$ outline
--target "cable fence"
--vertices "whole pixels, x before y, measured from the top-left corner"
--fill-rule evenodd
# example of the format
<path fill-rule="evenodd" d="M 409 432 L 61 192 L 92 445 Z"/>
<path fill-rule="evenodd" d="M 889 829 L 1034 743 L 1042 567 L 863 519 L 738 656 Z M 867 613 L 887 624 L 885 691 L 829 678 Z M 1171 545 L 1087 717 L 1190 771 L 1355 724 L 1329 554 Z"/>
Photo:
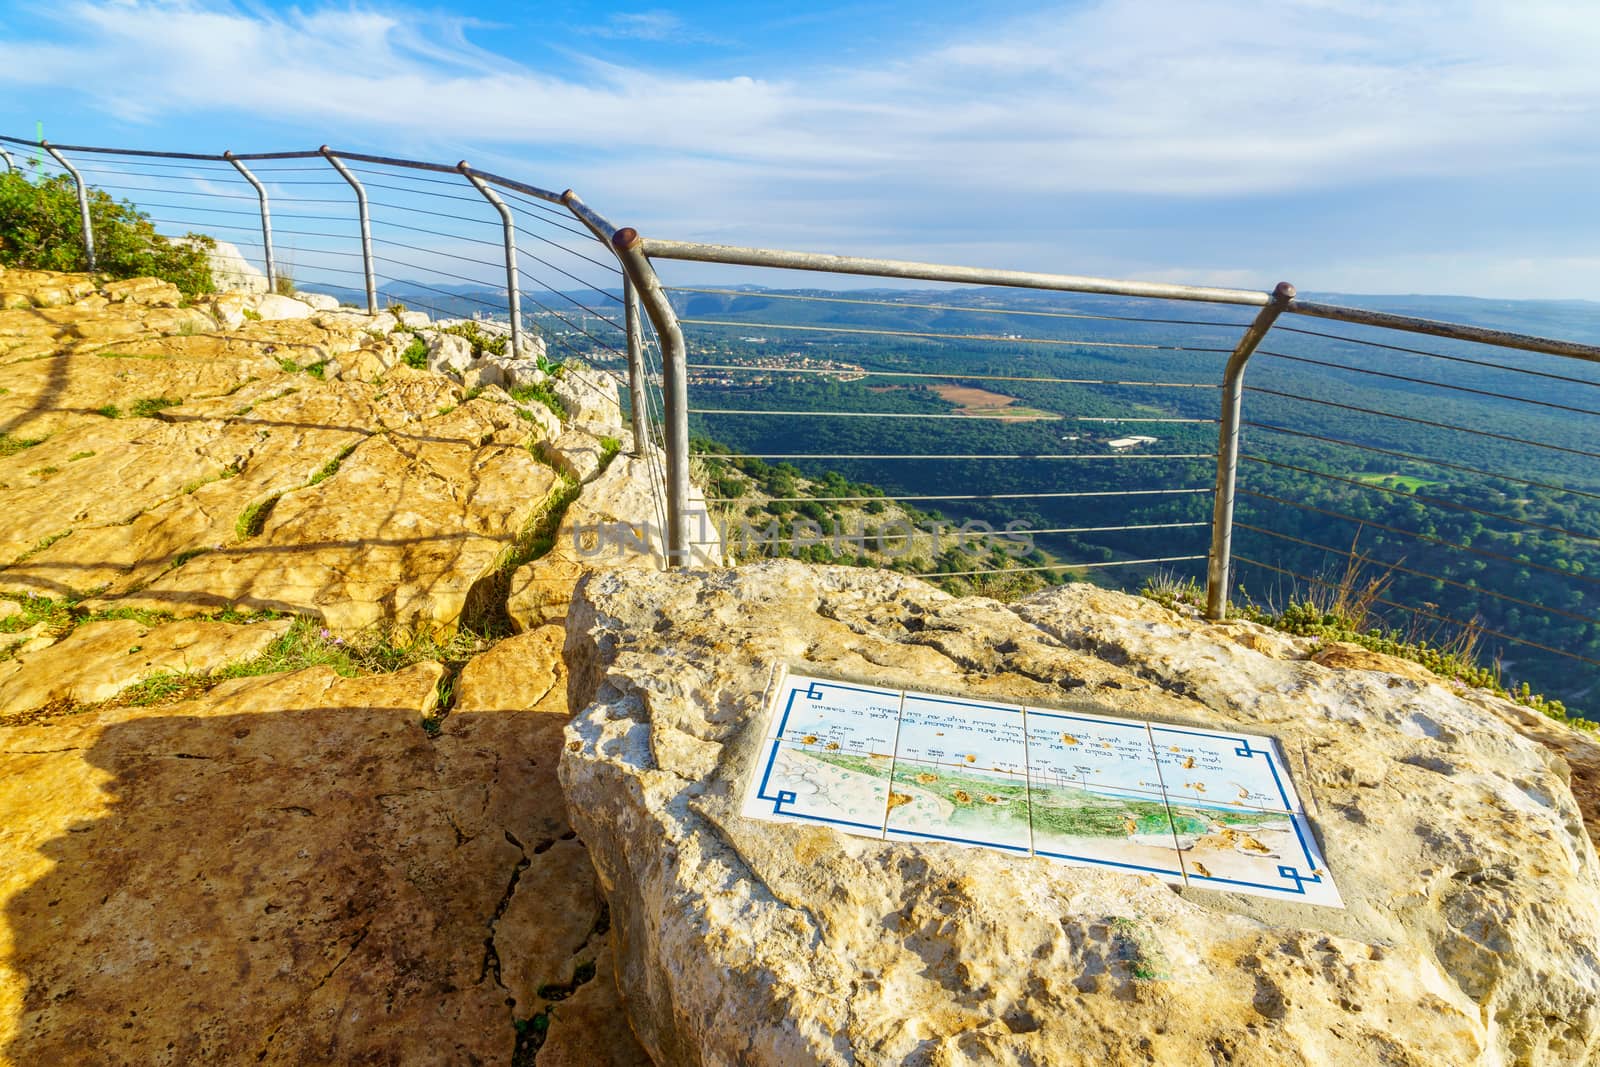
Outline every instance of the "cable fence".
<path fill-rule="evenodd" d="M 1312 301 L 1283 285 L 1271 293 L 697 244 L 620 231 L 577 198 L 469 168 L 334 151 L 188 156 L 52 146 L 4 138 L 12 166 L 73 180 L 138 204 L 167 236 L 203 232 L 235 245 L 254 271 L 371 311 L 398 303 L 430 314 L 513 324 L 554 361 L 575 357 L 618 379 L 652 494 L 636 521 L 663 531 L 672 564 L 781 555 L 896 569 L 960 590 L 1012 596 L 1064 579 L 1193 592 L 1213 619 L 1232 611 L 1292 614 L 1309 633 L 1378 628 L 1403 641 L 1498 662 L 1506 677 L 1582 703 L 1600 678 L 1600 475 L 1600 324 L 1571 323 L 1579 341 Z M 775 283 L 778 270 L 821 274 L 815 289 Z"/>
<path fill-rule="evenodd" d="M 687 341 L 688 414 L 699 465 L 730 549 L 745 556 L 778 554 L 887 567 L 961 588 L 1009 595 L 1098 569 L 1145 576 L 1162 567 L 1196 575 L 1204 572 L 1216 446 L 1216 380 L 1241 324 L 1227 307 L 1206 308 L 1207 318 L 1120 314 L 1105 303 L 1069 294 L 946 287 L 869 297 L 829 291 L 779 292 L 760 286 L 760 271 L 729 272 L 742 287 L 673 286 L 667 290 Z"/>

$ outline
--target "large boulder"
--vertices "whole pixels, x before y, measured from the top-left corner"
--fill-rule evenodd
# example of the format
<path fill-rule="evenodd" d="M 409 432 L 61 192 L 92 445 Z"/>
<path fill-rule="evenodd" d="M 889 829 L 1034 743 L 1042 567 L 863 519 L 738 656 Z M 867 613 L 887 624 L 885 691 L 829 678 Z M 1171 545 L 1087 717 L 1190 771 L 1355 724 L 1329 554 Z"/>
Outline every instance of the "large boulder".
<path fill-rule="evenodd" d="M 607 373 L 569 361 L 554 380 L 553 389 L 565 408 L 571 423 L 591 429 L 598 433 L 610 432 L 622 426 L 622 415 L 616 380 Z"/>
<path fill-rule="evenodd" d="M 427 366 L 433 372 L 461 377 L 475 364 L 470 342 L 459 335 L 435 333 L 428 338 Z"/>
<path fill-rule="evenodd" d="M 883 573 L 776 561 L 732 571 L 594 573 L 580 583 L 569 613 L 567 649 L 575 707 L 560 770 L 572 823 L 588 846 L 611 909 L 616 969 L 634 1029 L 658 1064 L 1101 1064 L 1106 1063 L 1591 1064 L 1600 1032 L 1600 871 L 1562 760 L 1486 706 L 1492 699 L 1397 675 L 1311 662 L 1312 645 L 1243 624 L 1206 626 L 1139 599 L 1077 584 L 1012 605 L 949 597 L 917 581 Z M 1222 892 L 1187 884 L 935 841 L 887 841 L 744 817 L 740 805 L 764 737 L 766 693 L 779 666 L 832 677 L 1275 737 L 1345 903 L 1340 909 Z"/>
<path fill-rule="evenodd" d="M 296 291 L 293 295 L 295 299 L 306 304 L 316 311 L 330 311 L 339 309 L 339 300 L 334 296 L 318 293 L 302 291 Z"/>
<path fill-rule="evenodd" d="M 209 252 L 209 263 L 214 283 L 218 291 L 227 292 L 235 291 L 268 294 L 270 287 L 265 273 L 249 261 L 235 244 L 217 239 Z M 190 248 L 195 242 L 188 238 L 172 238 L 171 244 Z"/>
<path fill-rule="evenodd" d="M 518 1064 L 519 1033 L 546 1032 L 538 1062 L 603 1067 L 646 1065 L 619 1009 L 592 866 L 568 826 L 554 770 L 567 720 L 559 627 L 502 642 L 467 662 L 453 683 L 454 705 L 446 716 L 438 703 L 446 668 L 429 661 L 392 673 L 343 678 L 327 667 L 228 681 L 179 705 L 106 707 L 31 722 L 0 706 L 0 888 L 0 1063 Z M 67 640 L 55 649 L 59 662 L 82 657 Z"/>
<path fill-rule="evenodd" d="M 290 319 L 303 319 L 311 317 L 315 309 L 310 305 L 296 298 L 275 294 L 264 294 L 256 300 L 254 310 L 261 320 L 272 321 Z"/>

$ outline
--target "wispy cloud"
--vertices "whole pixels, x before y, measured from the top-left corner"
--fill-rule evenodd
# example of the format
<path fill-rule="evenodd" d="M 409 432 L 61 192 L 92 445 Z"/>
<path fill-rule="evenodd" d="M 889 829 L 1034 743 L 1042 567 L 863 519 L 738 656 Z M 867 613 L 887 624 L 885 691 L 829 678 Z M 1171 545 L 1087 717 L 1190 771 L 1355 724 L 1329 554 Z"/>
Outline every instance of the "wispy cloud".
<path fill-rule="evenodd" d="M 524 157 L 534 146 L 593 161 L 579 177 L 684 225 L 712 228 L 746 210 L 770 216 L 775 193 L 789 197 L 780 225 L 870 235 L 874 218 L 914 203 L 919 211 L 981 211 L 1013 223 L 1074 197 L 1131 195 L 1204 202 L 1250 196 L 1280 197 L 1387 182 L 1438 179 L 1516 180 L 1531 173 L 1600 169 L 1600 21 L 1588 0 L 1462 0 L 1443 14 L 1433 0 L 1281 0 L 1268 20 L 1252 0 L 1111 0 L 1053 8 L 1007 24 L 965 24 L 944 46 L 867 65 L 755 71 L 718 77 L 581 60 L 563 70 L 508 59 L 473 44 L 474 24 L 448 16 L 399 15 L 380 7 L 332 7 L 276 13 L 203 0 L 82 0 L 64 6 L 54 40 L 12 40 L 0 85 L 70 87 L 103 110 L 134 122 L 210 114 L 276 120 L 367 143 L 449 138 Z M 697 33 L 669 11 L 614 14 L 598 35 L 660 42 Z"/>
<path fill-rule="evenodd" d="M 612 13 L 604 24 L 585 28 L 582 32 L 595 36 L 617 39 L 628 39 L 653 42 L 707 43 L 718 39 L 711 35 L 692 29 L 676 14 L 664 10 Z"/>
<path fill-rule="evenodd" d="M 1541 164 L 1561 155 L 1590 154 L 1600 108 L 1600 20 L 1558 0 L 1460 5 L 1453 19 L 1437 18 L 1433 4 L 1337 5 L 1319 0 L 1286 0 L 1270 22 L 1245 0 L 1112 0 L 963 34 L 960 43 L 872 68 L 713 78 L 588 63 L 579 75 L 555 75 L 472 46 L 468 25 L 442 16 L 421 23 L 373 8 L 332 8 L 284 14 L 195 2 L 86 2 L 64 8 L 60 42 L 14 42 L 0 83 L 76 86 L 106 109 L 131 118 L 220 110 L 346 128 L 452 129 L 460 136 L 493 141 L 637 149 L 813 167 L 977 189 L 1003 179 L 1010 187 L 1209 196 L 1292 189 L 1400 174 L 1482 172 Z M 675 14 L 651 11 L 614 15 L 604 34 L 654 39 L 687 32 Z"/>

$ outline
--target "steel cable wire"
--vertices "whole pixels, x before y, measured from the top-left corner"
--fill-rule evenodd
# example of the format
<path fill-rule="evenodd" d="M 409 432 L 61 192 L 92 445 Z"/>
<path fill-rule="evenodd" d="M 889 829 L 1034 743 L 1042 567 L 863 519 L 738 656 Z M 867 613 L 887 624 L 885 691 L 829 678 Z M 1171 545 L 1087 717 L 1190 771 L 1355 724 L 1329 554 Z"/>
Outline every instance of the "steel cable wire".
<path fill-rule="evenodd" d="M 1600 586 L 1600 579 L 1583 574 L 1561 570 L 1555 567 L 1494 552 L 1366 518 L 1357 517 L 1256 490 L 1239 488 L 1237 494 L 1252 497 L 1372 528 L 1400 535 L 1522 568 L 1531 568 L 1572 580 Z"/>
<path fill-rule="evenodd" d="M 1529 528 L 1557 534 L 1575 539 L 1600 543 L 1600 537 L 1491 511 L 1468 505 L 1365 482 L 1243 453 L 1239 458 L 1278 469 L 1287 470 L 1344 484 L 1465 512 Z"/>

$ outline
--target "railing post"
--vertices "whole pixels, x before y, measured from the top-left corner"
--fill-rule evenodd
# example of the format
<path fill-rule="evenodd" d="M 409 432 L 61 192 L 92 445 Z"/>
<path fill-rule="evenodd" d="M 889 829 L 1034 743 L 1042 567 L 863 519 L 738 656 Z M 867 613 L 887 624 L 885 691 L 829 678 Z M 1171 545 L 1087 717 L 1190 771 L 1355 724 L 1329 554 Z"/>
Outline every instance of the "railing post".
<path fill-rule="evenodd" d="M 75 183 L 80 211 L 88 271 L 93 272 L 96 268 L 96 259 L 93 233 L 86 187 L 80 174 L 76 169 L 56 148 L 41 140 L 40 144 L 72 177 Z"/>
<path fill-rule="evenodd" d="M 378 311 L 367 198 L 363 186 L 350 170 L 336 157 L 328 146 L 324 145 L 318 150 L 351 186 L 356 193 L 358 205 L 367 300 L 369 314 L 377 315 Z"/>
<path fill-rule="evenodd" d="M 514 358 L 520 358 L 522 353 L 521 335 L 522 331 L 518 266 L 514 232 L 514 217 L 506 204 L 484 181 L 471 172 L 467 161 L 460 161 L 456 167 L 477 190 L 494 206 L 501 218 L 503 226 L 503 237 L 511 334 L 511 347 Z"/>
<path fill-rule="evenodd" d="M 263 185 L 234 155 L 229 149 L 222 154 L 254 188 L 258 195 L 261 219 L 266 274 L 269 292 L 277 292 L 277 283 L 274 252 L 268 194 Z"/>
<path fill-rule="evenodd" d="M 633 228 L 625 228 L 615 232 L 611 243 L 652 323 L 661 346 L 663 370 L 663 396 L 667 477 L 667 562 L 669 566 L 683 566 L 690 560 L 688 515 L 689 493 L 689 443 L 687 411 L 686 352 L 682 331 L 653 267 L 641 249 L 641 237 Z"/>
<path fill-rule="evenodd" d="M 627 343 L 631 423 L 634 435 L 636 452 L 641 454 L 645 451 L 648 429 L 647 381 L 644 366 L 642 327 L 639 318 L 639 297 L 635 283 L 620 252 L 613 242 L 616 232 L 605 220 L 590 209 L 570 188 L 562 194 L 562 201 L 579 221 L 583 223 L 596 237 L 616 254 L 623 268 L 625 329 Z M 669 304 L 665 304 L 665 312 L 672 319 L 674 331 L 678 328 Z M 653 278 L 654 271 L 645 258 L 641 257 Z"/>
<path fill-rule="evenodd" d="M 647 428 L 645 404 L 645 377 L 643 359 L 642 327 L 639 318 L 639 301 L 630 276 L 623 274 L 623 291 L 630 399 L 630 412 L 635 454 L 643 454 L 647 440 Z"/>
<path fill-rule="evenodd" d="M 1281 281 L 1275 288 L 1268 303 L 1263 306 L 1238 342 L 1227 363 L 1223 383 L 1212 535 L 1209 557 L 1206 618 L 1216 621 L 1225 617 L 1230 564 L 1244 373 L 1249 360 L 1276 320 L 1295 296 L 1294 286 Z"/>

